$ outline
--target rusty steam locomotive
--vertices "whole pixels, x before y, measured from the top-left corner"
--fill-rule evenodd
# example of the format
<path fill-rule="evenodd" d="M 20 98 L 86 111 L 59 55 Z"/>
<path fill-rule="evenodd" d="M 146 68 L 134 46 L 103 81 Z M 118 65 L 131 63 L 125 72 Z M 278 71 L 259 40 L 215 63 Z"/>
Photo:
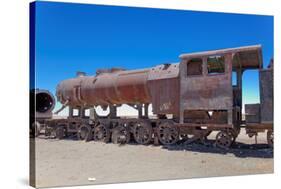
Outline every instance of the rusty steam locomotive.
<path fill-rule="evenodd" d="M 38 135 L 40 132 L 40 128 L 44 128 L 46 135 L 54 134 L 57 138 L 61 139 L 71 134 L 77 134 L 78 138 L 87 141 L 91 140 L 118 143 L 127 143 L 133 138 L 138 144 L 148 144 L 152 142 L 165 144 L 174 144 L 178 141 L 183 139 L 188 142 L 199 141 L 204 141 L 212 131 L 218 131 L 215 143 L 218 147 L 227 148 L 231 146 L 240 132 L 240 128 L 245 127 L 248 136 L 255 136 L 260 132 L 267 132 L 268 145 L 273 146 L 273 61 L 268 68 L 263 69 L 262 50 L 260 45 L 193 53 L 180 55 L 181 62 L 170 64 L 163 64 L 152 68 L 136 70 L 126 70 L 117 68 L 98 70 L 95 76 L 88 76 L 82 72 L 77 72 L 77 77 L 60 82 L 57 86 L 56 93 L 57 100 L 63 105 L 57 113 L 66 107 L 69 107 L 69 116 L 65 118 L 54 119 L 50 115 L 55 103 L 54 97 L 48 92 L 39 90 L 35 91 L 35 120 L 33 125 Z M 260 86 L 260 104 L 245 104 L 245 120 L 242 115 L 242 77 L 244 70 L 253 69 L 259 70 Z M 138 110 L 138 117 L 117 117 L 117 107 L 126 104 Z M 108 115 L 100 116 L 96 111 L 97 106 L 110 110 Z M 149 116 L 148 108 L 151 103 L 153 116 Z"/>

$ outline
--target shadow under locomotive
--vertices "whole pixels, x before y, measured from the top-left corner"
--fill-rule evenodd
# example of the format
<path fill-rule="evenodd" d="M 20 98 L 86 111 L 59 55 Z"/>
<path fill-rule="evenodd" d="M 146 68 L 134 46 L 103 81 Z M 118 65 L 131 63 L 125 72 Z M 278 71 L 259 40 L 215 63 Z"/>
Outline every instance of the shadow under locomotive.
<path fill-rule="evenodd" d="M 168 150 L 175 151 L 188 151 L 202 153 L 210 153 L 226 155 L 228 154 L 232 154 L 237 157 L 242 158 L 250 158 L 248 157 L 255 158 L 273 158 L 273 150 L 272 148 L 268 148 L 268 144 L 246 144 L 238 142 L 232 145 L 232 147 L 228 149 L 224 149 L 218 148 L 214 145 L 215 141 L 214 140 L 210 140 L 210 141 L 204 144 L 199 143 L 189 144 L 184 144 L 184 142 L 177 145 L 167 145 L 163 146 L 163 148 Z"/>

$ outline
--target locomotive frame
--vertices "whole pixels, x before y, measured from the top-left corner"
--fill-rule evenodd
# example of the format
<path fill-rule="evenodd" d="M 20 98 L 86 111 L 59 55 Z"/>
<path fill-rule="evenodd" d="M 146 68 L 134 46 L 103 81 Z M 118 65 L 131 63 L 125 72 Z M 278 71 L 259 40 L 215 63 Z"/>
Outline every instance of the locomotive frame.
<path fill-rule="evenodd" d="M 69 116 L 65 119 L 45 119 L 45 134 L 50 136 L 53 132 L 57 138 L 61 139 L 70 134 L 77 134 L 78 138 L 87 141 L 92 140 L 117 143 L 127 143 L 133 138 L 138 144 L 148 144 L 154 140 L 155 145 L 159 142 L 165 145 L 175 144 L 178 140 L 183 139 L 188 143 L 199 140 L 203 142 L 212 131 L 219 131 L 216 137 L 216 146 L 223 148 L 229 148 L 235 141 L 242 127 L 245 127 L 249 136 L 257 136 L 258 132 L 268 131 L 268 144 L 273 147 L 273 76 L 273 65 L 264 71 L 263 67 L 261 45 L 250 46 L 186 54 L 180 55 L 181 63 L 164 64 L 148 69 L 128 71 L 122 69 L 98 70 L 95 78 L 86 77 L 83 73 L 79 72 L 77 79 L 70 79 L 68 85 L 57 87 L 57 97 L 63 104 L 62 109 L 69 106 Z M 261 105 L 246 105 L 246 122 L 242 118 L 242 76 L 244 71 L 249 69 L 260 70 Z M 86 94 L 81 89 L 84 78 L 88 79 L 86 87 L 90 82 L 88 81 L 99 82 L 110 88 L 95 94 L 101 96 L 106 93 L 105 100 L 95 104 L 87 104 L 84 98 Z M 134 103 L 127 103 L 138 111 L 138 117 L 134 118 L 118 117 L 116 111 L 125 98 L 137 99 Z M 99 116 L 94 108 L 99 105 L 105 110 L 108 106 L 110 110 L 108 116 Z M 110 73 L 114 79 L 119 80 L 122 85 L 116 86 L 109 78 Z M 148 116 L 148 106 L 151 102 L 154 117 Z M 232 85 L 233 72 L 236 72 L 236 85 Z M 262 78 L 262 72 L 267 72 L 269 76 Z M 66 91 L 69 87 L 68 93 L 59 93 L 62 89 Z M 122 92 L 117 88 L 121 86 L 125 87 Z M 266 112 L 266 123 L 262 118 Z M 74 115 L 74 110 L 78 110 L 78 114 Z M 86 115 L 85 111 L 90 111 L 90 115 Z M 253 121 L 253 116 L 260 118 Z M 99 77 L 104 77 L 104 80 L 99 80 Z M 271 106 L 265 107 L 270 102 Z M 70 97 L 64 94 L 71 94 Z M 136 95 L 136 91 L 141 94 Z"/>

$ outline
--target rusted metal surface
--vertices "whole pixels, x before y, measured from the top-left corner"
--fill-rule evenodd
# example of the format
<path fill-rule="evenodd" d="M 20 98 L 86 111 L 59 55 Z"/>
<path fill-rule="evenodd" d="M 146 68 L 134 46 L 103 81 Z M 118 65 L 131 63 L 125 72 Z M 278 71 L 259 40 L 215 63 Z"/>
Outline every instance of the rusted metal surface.
<path fill-rule="evenodd" d="M 272 67 L 268 69 L 264 69 L 260 70 L 259 74 L 260 76 L 260 99 L 261 105 L 260 103 L 261 108 L 260 110 L 261 122 L 264 123 L 273 123 L 273 64 L 272 62 Z"/>
<path fill-rule="evenodd" d="M 133 130 L 133 134 L 135 141 L 139 144 L 149 144 L 151 142 L 153 131 L 151 124 L 149 121 L 140 121 L 142 122 L 137 122 L 134 126 Z"/>
<path fill-rule="evenodd" d="M 59 100 L 63 103 L 69 100 L 69 106 L 93 106 L 100 105 L 123 104 L 129 104 L 150 103 L 150 96 L 148 92 L 147 85 L 147 80 L 149 72 L 149 69 L 144 69 L 145 70 L 122 71 L 124 70 L 105 71 L 101 72 L 96 76 L 83 76 L 63 81 L 57 86 L 57 96 Z"/>
<path fill-rule="evenodd" d="M 53 95 L 53 94 L 46 90 L 41 89 L 37 89 L 34 91 L 35 103 L 35 115 L 36 119 L 51 118 L 52 116 L 52 110 L 54 109 L 55 105 L 55 99 Z"/>
<path fill-rule="evenodd" d="M 63 103 L 68 102 L 68 106 L 86 106 L 90 107 L 100 105 L 102 106 L 116 104 L 143 104 L 152 103 L 153 107 L 153 112 L 156 114 L 178 114 L 179 108 L 179 74 L 178 64 L 173 64 L 169 65 L 160 65 L 150 69 L 136 70 L 131 71 L 117 70 L 113 71 L 107 70 L 98 70 L 98 76 L 88 76 L 80 75 L 79 77 L 62 81 L 57 87 L 57 96 L 60 102 Z"/>
<path fill-rule="evenodd" d="M 179 139 L 179 131 L 178 127 L 175 127 L 173 122 L 169 121 L 164 121 L 160 123 L 157 129 L 157 133 L 159 140 L 162 144 L 167 145 L 175 144 Z"/>
<path fill-rule="evenodd" d="M 260 104 L 246 104 L 245 107 L 245 111 L 246 121 L 247 125 L 249 123 L 260 123 Z"/>
<path fill-rule="evenodd" d="M 159 65 L 150 69 L 135 70 L 129 71 L 122 69 L 116 68 L 104 70 L 98 70 L 96 76 L 87 76 L 81 74 L 76 78 L 63 81 L 57 86 L 57 98 L 63 103 L 67 102 L 69 106 L 78 106 L 91 107 L 99 105 L 104 106 L 115 104 L 145 104 L 152 103 L 153 108 L 152 111 L 156 114 L 172 114 L 178 117 L 187 110 L 227 110 L 231 110 L 233 106 L 233 95 L 237 95 L 239 98 L 234 100 L 241 106 L 241 100 L 240 93 L 241 85 L 237 90 L 236 94 L 232 88 L 231 79 L 233 69 L 239 70 L 249 68 L 258 68 L 263 64 L 260 61 L 260 46 L 247 47 L 228 49 L 180 55 L 182 59 L 181 63 Z M 225 61 L 223 73 L 210 75 L 206 64 L 207 58 L 216 55 L 222 55 Z M 202 75 L 197 75 L 187 76 L 188 71 L 186 63 L 193 58 L 202 59 Z M 232 112 L 229 111 L 229 118 L 228 123 L 232 125 Z M 213 69 L 218 69 L 213 66 Z"/>
<path fill-rule="evenodd" d="M 212 128 L 212 130 L 220 130 L 224 128 L 232 128 L 232 125 L 227 124 L 213 123 L 214 124 L 210 123 L 203 124 L 199 123 L 185 123 L 183 124 L 176 124 L 180 127 L 187 127 L 191 128 L 200 127 L 205 127 Z"/>
<path fill-rule="evenodd" d="M 66 133 L 76 133 L 79 138 L 87 141 L 93 139 L 97 141 L 110 142 L 110 138 L 113 143 L 128 143 L 132 138 L 139 144 L 160 143 L 167 145 L 176 143 L 187 138 L 187 142 L 193 142 L 197 140 L 203 142 L 212 131 L 219 131 L 216 140 L 216 145 L 223 148 L 227 148 L 234 142 L 240 131 L 242 120 L 242 75 L 244 70 L 251 69 L 261 69 L 263 64 L 260 45 L 193 53 L 180 55 L 181 63 L 163 64 L 151 68 L 135 70 L 126 70 L 121 68 L 101 69 L 97 70 L 95 76 L 88 76 L 83 72 L 78 72 L 77 77 L 63 81 L 57 85 L 57 97 L 64 107 L 69 106 L 69 117 L 64 120 L 56 121 L 50 120 L 50 125 L 55 124 L 57 138 L 63 138 Z M 272 72 L 273 62 L 268 70 L 261 70 L 261 102 L 264 108 L 259 105 L 246 105 L 246 129 L 249 136 L 267 130 L 273 133 L 272 124 L 268 129 L 262 128 L 260 120 L 260 109 L 265 109 L 264 120 L 268 119 L 271 112 L 266 110 L 272 108 L 273 103 L 268 102 L 272 97 L 273 93 L 268 85 L 273 80 L 268 73 Z M 117 107 L 123 104 L 127 104 L 138 111 L 138 117 L 133 119 L 117 116 Z M 105 116 L 99 116 L 95 109 L 97 105 L 105 109 L 109 107 L 109 114 Z M 148 104 L 152 104 L 152 111 L 155 115 L 154 119 L 148 116 Z M 232 85 L 232 75 L 236 71 L 236 84 Z M 90 117 L 85 116 L 85 109 L 90 109 Z M 75 117 L 73 109 L 77 109 L 79 113 Z M 269 143 L 274 135 L 269 132 Z M 257 124 L 261 127 L 253 125 L 249 124 Z M 194 137 L 189 138 L 189 134 Z"/>
<path fill-rule="evenodd" d="M 269 146 L 273 148 L 273 92 L 273 59 L 270 60 L 269 66 L 265 69 L 260 69 L 259 72 L 260 95 L 260 103 L 258 104 L 247 104 L 245 105 L 246 117 L 246 132 L 250 137 L 255 136 L 257 136 L 259 132 L 263 132 L 267 131 L 267 141 Z"/>
<path fill-rule="evenodd" d="M 264 129 L 262 130 L 268 129 L 272 129 L 272 124 L 268 123 L 247 123 L 247 129 Z"/>
<path fill-rule="evenodd" d="M 180 66 L 181 76 L 180 88 L 181 88 L 180 96 L 182 109 L 187 110 L 209 110 L 224 109 L 228 109 L 232 108 L 232 94 L 231 75 L 232 71 L 231 63 L 229 55 L 226 64 L 226 70 L 225 74 L 209 75 L 204 71 L 201 75 L 197 75 L 187 76 L 186 71 L 187 73 L 187 64 L 190 59 L 184 60 L 182 61 Z M 203 70 L 207 69 L 206 68 L 206 64 L 203 63 Z"/>
<path fill-rule="evenodd" d="M 262 67 L 262 63 L 261 46 L 258 45 L 252 46 L 218 50 L 186 54 L 180 55 L 181 61 L 179 68 L 180 70 L 180 123 L 184 123 L 186 112 L 202 110 L 208 111 L 213 110 L 222 110 L 227 111 L 227 122 L 229 125 L 236 124 L 241 120 L 242 98 L 241 92 L 242 88 L 242 71 L 246 69 L 256 69 Z M 237 71 L 237 86 L 233 87 L 232 84 L 232 71 Z M 217 65 L 210 60 L 214 59 L 217 61 Z M 197 67 L 193 65 L 196 63 L 201 66 Z"/>
<path fill-rule="evenodd" d="M 45 126 L 45 120 L 48 119 L 52 118 L 52 110 L 54 109 L 55 105 L 55 99 L 51 92 L 47 90 L 39 89 L 35 89 L 30 91 L 30 136 L 32 137 L 40 135 L 41 131 Z"/>
<path fill-rule="evenodd" d="M 150 71 L 148 79 L 148 87 L 151 97 L 151 101 L 153 109 L 153 113 L 156 114 L 171 114 L 178 115 L 179 113 L 179 93 L 180 89 L 179 82 L 179 64 L 168 64 L 164 65 L 160 65 L 153 68 Z"/>
<path fill-rule="evenodd" d="M 204 57 L 213 55 L 218 54 L 220 55 L 225 54 L 230 54 L 228 53 L 234 54 L 238 54 L 240 58 L 239 57 L 240 63 L 238 64 L 234 64 L 233 68 L 238 67 L 240 67 L 244 69 L 255 69 L 262 68 L 263 64 L 262 62 L 262 58 L 261 45 L 255 45 L 251 46 L 248 46 L 233 48 L 224 49 L 207 51 L 203 52 L 193 53 L 184 54 L 180 55 L 180 57 L 181 59 L 194 58 Z"/>
<path fill-rule="evenodd" d="M 268 145 L 272 148 L 274 143 L 274 134 L 273 130 L 268 130 L 267 133 L 267 141 Z"/>

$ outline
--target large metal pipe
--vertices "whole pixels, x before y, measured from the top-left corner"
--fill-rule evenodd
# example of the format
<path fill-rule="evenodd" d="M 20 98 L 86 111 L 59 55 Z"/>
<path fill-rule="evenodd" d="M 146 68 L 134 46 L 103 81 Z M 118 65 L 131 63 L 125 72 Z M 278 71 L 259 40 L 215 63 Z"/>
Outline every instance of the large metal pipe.
<path fill-rule="evenodd" d="M 55 105 L 55 99 L 54 97 L 49 91 L 45 90 L 37 90 L 39 89 L 35 90 L 35 96 L 36 104 L 35 102 L 36 113 L 41 113 L 39 114 L 48 113 L 50 112 L 54 109 Z"/>
<path fill-rule="evenodd" d="M 53 117 L 52 116 L 52 112 L 55 107 L 55 99 L 52 93 L 47 90 L 37 89 L 32 89 L 30 92 L 30 111 L 31 123 L 32 123 L 36 120 L 44 119 Z"/>
<path fill-rule="evenodd" d="M 121 69 L 117 69 L 113 68 L 108 70 L 98 70 L 96 76 L 86 76 L 80 72 L 79 73 L 76 78 L 65 80 L 58 84 L 56 94 L 59 101 L 63 104 L 67 102 L 69 106 L 93 106 L 100 105 L 104 106 L 112 104 L 132 104 L 149 103 L 151 102 L 151 98 L 149 94 L 148 89 L 147 83 L 150 69 L 145 69 L 128 71 Z"/>

